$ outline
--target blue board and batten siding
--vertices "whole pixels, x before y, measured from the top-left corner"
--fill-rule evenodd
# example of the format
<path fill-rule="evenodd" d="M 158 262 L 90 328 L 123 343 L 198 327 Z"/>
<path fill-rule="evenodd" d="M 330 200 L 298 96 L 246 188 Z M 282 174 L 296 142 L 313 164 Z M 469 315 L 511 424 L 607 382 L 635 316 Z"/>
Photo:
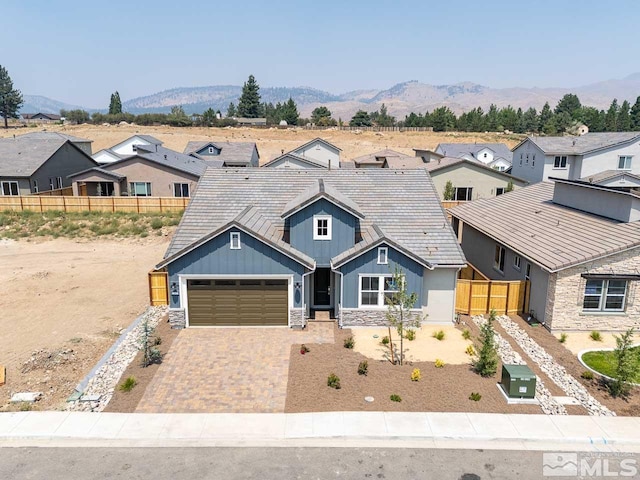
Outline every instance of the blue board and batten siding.
<path fill-rule="evenodd" d="M 292 275 L 294 283 L 302 281 L 302 276 L 305 272 L 305 267 L 277 250 L 248 234 L 237 229 L 230 229 L 174 261 L 168 265 L 169 282 L 179 282 L 178 275 L 235 275 L 259 276 L 280 275 Z M 240 232 L 241 249 L 230 249 L 230 232 Z M 179 297 L 171 295 L 170 308 L 180 308 Z M 296 293 L 293 299 L 293 305 L 296 309 L 302 306 L 300 294 Z"/>
<path fill-rule="evenodd" d="M 414 307 L 419 308 L 422 304 L 424 267 L 410 258 L 395 249 L 388 247 L 388 264 L 378 264 L 378 246 L 350 261 L 339 269 L 343 274 L 343 308 L 358 308 L 359 283 L 361 275 L 392 275 L 396 265 L 401 268 L 405 277 L 408 292 L 417 294 L 417 300 Z"/>
<path fill-rule="evenodd" d="M 332 258 L 352 247 L 355 243 L 355 235 L 359 220 L 355 216 L 332 203 L 324 199 L 320 199 L 294 214 L 289 218 L 290 230 L 290 243 L 292 247 L 315 259 L 318 267 L 328 267 Z M 312 218 L 316 215 L 327 215 L 332 217 L 332 229 L 331 240 L 314 240 L 314 222 Z"/>

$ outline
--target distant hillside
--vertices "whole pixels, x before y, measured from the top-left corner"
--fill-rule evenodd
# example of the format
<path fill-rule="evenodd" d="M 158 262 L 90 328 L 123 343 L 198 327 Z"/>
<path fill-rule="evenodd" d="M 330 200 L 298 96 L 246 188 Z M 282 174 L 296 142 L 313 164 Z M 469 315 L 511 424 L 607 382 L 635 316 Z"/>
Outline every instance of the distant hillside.
<path fill-rule="evenodd" d="M 539 110 L 548 101 L 553 107 L 565 93 L 576 93 L 583 104 L 606 109 L 614 97 L 621 103 L 626 99 L 633 103 L 640 94 L 640 72 L 624 78 L 602 81 L 593 84 L 570 88 L 563 87 L 553 88 L 493 88 L 469 82 L 465 82 L 452 85 L 434 85 L 413 81 L 399 83 L 386 90 L 358 90 L 337 95 L 309 87 L 283 87 L 261 88 L 260 93 L 264 102 L 284 102 L 291 96 L 296 102 L 302 116 L 308 117 L 314 108 L 320 105 L 328 106 L 335 118 L 349 119 L 358 110 L 375 111 L 385 102 L 390 114 L 402 119 L 407 113 L 431 111 L 439 106 L 447 106 L 457 114 L 479 106 L 486 111 L 492 103 L 500 107 L 510 105 L 524 108 L 534 107 Z M 225 112 L 230 102 L 237 103 L 241 90 L 240 86 L 224 85 L 219 86 L 176 88 L 128 100 L 123 103 L 124 110 L 133 113 L 169 112 L 173 105 L 182 105 L 187 113 L 200 113 L 209 108 Z M 25 95 L 25 105 L 22 112 L 42 111 L 56 113 L 62 108 L 71 109 L 77 107 L 43 97 Z"/>

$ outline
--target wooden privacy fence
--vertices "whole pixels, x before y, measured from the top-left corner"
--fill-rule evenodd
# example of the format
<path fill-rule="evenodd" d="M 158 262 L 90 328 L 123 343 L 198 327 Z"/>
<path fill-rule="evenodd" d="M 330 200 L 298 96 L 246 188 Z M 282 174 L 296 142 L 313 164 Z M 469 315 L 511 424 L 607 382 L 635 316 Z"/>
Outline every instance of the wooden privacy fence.
<path fill-rule="evenodd" d="M 150 305 L 153 306 L 168 305 L 169 301 L 168 276 L 168 273 L 163 271 L 152 271 L 148 274 Z"/>
<path fill-rule="evenodd" d="M 190 199 L 178 197 L 116 197 L 42 196 L 31 195 L 27 196 L 0 196 L 0 211 L 6 210 L 19 211 L 29 210 L 42 212 L 47 211 L 79 212 L 86 211 L 115 212 L 126 212 L 145 213 L 158 212 L 181 211 L 185 209 Z"/>
<path fill-rule="evenodd" d="M 34 195 L 43 196 L 73 196 L 73 188 L 71 187 L 66 187 L 62 188 L 51 190 L 35 193 L 34 194 Z"/>
<path fill-rule="evenodd" d="M 472 280 L 458 279 L 456 293 L 456 312 L 471 315 L 487 314 L 494 309 L 498 314 L 515 315 L 528 311 L 530 281 L 506 281 Z"/>

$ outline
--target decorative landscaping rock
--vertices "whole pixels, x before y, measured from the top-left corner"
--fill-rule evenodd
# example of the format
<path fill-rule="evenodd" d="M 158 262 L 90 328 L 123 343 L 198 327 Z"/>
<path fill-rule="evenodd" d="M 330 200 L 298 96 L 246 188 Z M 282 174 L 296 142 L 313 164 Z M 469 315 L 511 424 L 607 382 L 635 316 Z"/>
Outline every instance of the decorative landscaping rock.
<path fill-rule="evenodd" d="M 10 398 L 10 403 L 24 403 L 22 402 L 31 403 L 36 402 L 44 394 L 41 392 L 20 392 L 12 395 L 11 400 Z"/>
<path fill-rule="evenodd" d="M 118 383 L 124 371 L 133 360 L 140 349 L 143 332 L 143 326 L 146 320 L 150 328 L 155 328 L 167 311 L 167 307 L 149 307 L 136 326 L 128 333 L 108 359 L 96 372 L 94 376 L 90 379 L 80 399 L 68 402 L 66 410 L 73 411 L 102 411 L 109 402 Z M 87 401 L 82 401 L 82 397 L 91 399 Z M 92 399 L 100 399 L 95 401 Z"/>
<path fill-rule="evenodd" d="M 578 380 L 568 373 L 564 367 L 560 365 L 539 345 L 523 330 L 507 316 L 501 316 L 496 319 L 504 329 L 533 361 L 538 364 L 543 372 L 569 396 L 574 398 L 587 410 L 590 415 L 603 416 L 615 416 L 615 412 L 610 410 L 595 399 Z"/>
<path fill-rule="evenodd" d="M 544 413 L 551 415 L 568 415 L 566 408 L 555 400 L 540 378 L 536 375 L 536 390 L 535 397 Z M 500 334 L 496 332 L 494 336 L 496 342 L 498 354 L 503 364 L 516 365 L 527 365 L 522 358 Z M 486 321 L 482 315 L 472 317 L 472 319 L 478 326 L 482 326 Z"/>

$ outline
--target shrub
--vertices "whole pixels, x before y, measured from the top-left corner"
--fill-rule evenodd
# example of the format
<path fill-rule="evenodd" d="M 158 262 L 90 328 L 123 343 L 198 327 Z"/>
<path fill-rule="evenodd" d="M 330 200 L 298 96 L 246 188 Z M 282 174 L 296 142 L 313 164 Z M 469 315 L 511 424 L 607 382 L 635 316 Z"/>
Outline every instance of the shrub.
<path fill-rule="evenodd" d="M 472 392 L 469 397 L 469 399 L 476 402 L 480 401 L 482 397 L 480 393 L 474 392 Z"/>
<path fill-rule="evenodd" d="M 162 344 L 162 340 L 161 337 L 157 336 L 153 338 L 152 345 L 154 346 L 158 346 Z"/>
<path fill-rule="evenodd" d="M 598 342 L 602 341 L 602 337 L 600 332 L 595 330 L 591 332 L 589 336 L 594 341 L 598 341 Z"/>
<path fill-rule="evenodd" d="M 473 345 L 468 345 L 465 351 L 467 355 L 471 356 L 475 356 L 477 354 Z"/>
<path fill-rule="evenodd" d="M 582 378 L 586 380 L 593 380 L 594 378 L 594 374 L 590 370 L 586 370 L 582 372 L 581 377 Z"/>
<path fill-rule="evenodd" d="M 469 340 L 471 337 L 471 333 L 469 329 L 464 329 L 462 333 L 462 337 L 466 340 Z"/>
<path fill-rule="evenodd" d="M 405 337 L 408 341 L 412 341 L 415 340 L 416 336 L 416 334 L 415 330 L 409 329 L 407 329 L 405 333 Z"/>
<path fill-rule="evenodd" d="M 353 336 L 349 336 L 348 338 L 344 339 L 343 346 L 348 349 L 353 349 L 355 345 L 355 340 Z"/>
<path fill-rule="evenodd" d="M 493 376 L 497 371 L 498 359 L 493 326 L 493 321 L 495 320 L 496 314 L 495 310 L 492 310 L 488 319 L 481 327 L 480 339 L 481 341 L 481 348 L 477 358 L 473 364 L 475 371 L 484 377 Z"/>
<path fill-rule="evenodd" d="M 415 382 L 419 381 L 421 378 L 421 373 L 420 369 L 416 368 L 412 370 L 411 376 L 411 380 Z"/>
<path fill-rule="evenodd" d="M 396 394 L 392 394 L 391 396 L 390 394 L 390 400 L 394 402 L 401 402 L 402 400 L 400 396 Z"/>
<path fill-rule="evenodd" d="M 438 368 L 443 368 L 445 366 L 445 362 L 444 361 L 440 359 L 436 359 L 435 362 L 435 367 Z"/>
<path fill-rule="evenodd" d="M 432 336 L 434 338 L 440 341 L 444 340 L 445 338 L 445 333 L 443 330 L 439 330 L 439 331 L 433 333 Z"/>
<path fill-rule="evenodd" d="M 381 344 L 386 346 L 387 345 L 390 343 L 390 339 L 389 336 L 383 336 L 381 340 Z"/>
<path fill-rule="evenodd" d="M 163 223 L 162 219 L 158 218 L 153 218 L 150 224 L 152 229 L 157 230 L 163 227 Z"/>
<path fill-rule="evenodd" d="M 365 375 L 366 377 L 368 370 L 368 361 L 366 360 L 364 360 L 359 363 L 357 372 L 358 372 L 359 375 Z"/>
<path fill-rule="evenodd" d="M 119 390 L 126 393 L 129 392 L 136 386 L 137 382 L 133 376 L 128 376 L 130 377 L 126 378 L 124 382 L 119 385 Z"/>
<path fill-rule="evenodd" d="M 26 411 L 31 411 L 33 407 L 33 404 L 29 402 L 21 402 L 19 406 L 19 410 L 23 412 Z"/>
<path fill-rule="evenodd" d="M 328 386 L 337 390 L 341 388 L 340 381 L 339 377 L 332 373 L 328 377 L 327 382 L 327 386 Z"/>
<path fill-rule="evenodd" d="M 561 333 L 559 340 L 560 343 L 565 343 L 567 341 L 568 335 L 565 333 Z"/>
<path fill-rule="evenodd" d="M 629 383 L 633 378 L 638 367 L 638 359 L 632 350 L 633 337 L 634 333 L 634 329 L 630 328 L 623 334 L 619 336 L 615 336 L 616 340 L 616 347 L 614 351 L 614 355 L 616 360 L 616 368 L 614 376 L 614 380 L 610 385 L 610 390 L 613 397 L 625 397 L 629 395 L 631 391 L 631 384 Z"/>

